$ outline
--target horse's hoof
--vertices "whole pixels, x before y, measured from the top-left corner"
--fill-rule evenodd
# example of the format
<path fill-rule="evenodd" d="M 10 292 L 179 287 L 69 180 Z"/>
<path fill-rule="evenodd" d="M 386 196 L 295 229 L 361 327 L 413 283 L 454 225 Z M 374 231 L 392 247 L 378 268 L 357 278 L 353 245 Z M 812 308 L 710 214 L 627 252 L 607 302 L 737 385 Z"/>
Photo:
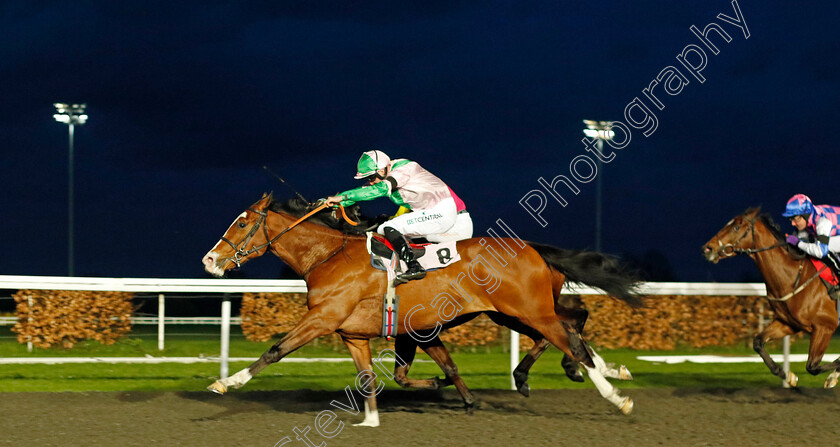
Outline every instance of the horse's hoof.
<path fill-rule="evenodd" d="M 788 372 L 788 373 L 787 377 L 785 381 L 789 386 L 793 388 L 797 387 L 798 381 L 798 377 L 792 372 Z"/>
<path fill-rule="evenodd" d="M 619 407 L 620 410 L 623 414 L 628 415 L 631 413 L 634 407 L 634 403 L 632 399 L 628 397 L 626 397 L 623 402 Z"/>
<path fill-rule="evenodd" d="M 365 420 L 365 421 L 355 424 L 353 424 L 353 426 L 362 427 L 377 427 L 380 425 L 378 420 L 370 420 L 372 421 Z"/>
<path fill-rule="evenodd" d="M 629 370 L 623 365 L 621 365 L 619 369 L 619 379 L 622 380 L 629 381 L 633 380 L 633 377 Z"/>
<path fill-rule="evenodd" d="M 524 381 L 524 383 L 517 387 L 517 391 L 522 395 L 525 397 L 529 397 L 530 395 L 530 388 L 528 383 Z"/>
<path fill-rule="evenodd" d="M 211 391 L 220 395 L 224 395 L 227 391 L 227 387 L 219 381 L 215 381 L 214 383 L 207 387 L 207 389 Z"/>
<path fill-rule="evenodd" d="M 838 372 L 832 372 L 827 378 L 824 384 L 824 388 L 826 389 L 830 389 L 835 387 L 838 383 Z"/>

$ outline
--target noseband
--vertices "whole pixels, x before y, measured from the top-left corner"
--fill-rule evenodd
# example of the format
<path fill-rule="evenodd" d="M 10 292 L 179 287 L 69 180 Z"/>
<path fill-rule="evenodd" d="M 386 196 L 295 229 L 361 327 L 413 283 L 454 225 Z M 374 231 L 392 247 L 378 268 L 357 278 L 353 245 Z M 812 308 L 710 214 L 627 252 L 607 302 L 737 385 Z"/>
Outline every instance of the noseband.
<path fill-rule="evenodd" d="M 297 220 L 279 233 L 274 238 L 269 238 L 268 229 L 266 221 L 267 215 L 266 211 L 255 210 L 250 208 L 247 210 L 259 215 L 259 217 L 242 241 L 237 244 L 222 236 L 221 240 L 231 246 L 235 253 L 231 260 L 239 269 L 243 260 L 248 256 L 270 246 L 274 242 L 297 225 L 318 212 L 327 207 L 325 202 Z M 255 245 L 249 250 L 244 249 L 257 232 L 261 226 L 262 227 L 266 242 L 260 245 Z M 342 216 L 348 223 L 354 226 L 358 224 L 350 219 L 346 214 L 343 206 L 339 205 Z"/>
<path fill-rule="evenodd" d="M 248 210 L 260 216 L 241 242 L 235 244 L 223 236 L 221 240 L 231 246 L 235 253 L 232 259 L 237 268 L 240 268 L 242 260 L 251 254 L 256 252 L 268 246 L 283 234 L 291 228 L 291 226 L 272 239 L 269 239 L 267 225 L 264 225 L 268 212 L 251 209 Z M 249 250 L 244 249 L 261 226 L 267 242 L 258 246 L 256 245 Z"/>

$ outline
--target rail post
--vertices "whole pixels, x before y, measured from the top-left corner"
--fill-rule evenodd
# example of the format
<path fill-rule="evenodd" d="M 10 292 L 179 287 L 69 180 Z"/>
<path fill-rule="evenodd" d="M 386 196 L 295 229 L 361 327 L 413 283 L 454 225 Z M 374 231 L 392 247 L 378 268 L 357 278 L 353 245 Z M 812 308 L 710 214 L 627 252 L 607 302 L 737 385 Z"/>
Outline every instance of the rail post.
<path fill-rule="evenodd" d="M 783 364 L 783 370 L 786 376 L 790 373 L 790 336 L 786 335 L 783 339 L 783 353 L 784 357 Z M 783 388 L 791 388 L 786 378 L 783 382 Z"/>
<path fill-rule="evenodd" d="M 220 378 L 224 379 L 228 377 L 229 369 L 229 352 L 231 309 L 231 303 L 229 294 L 225 293 L 222 303 L 221 316 L 221 342 L 220 365 Z"/>
<path fill-rule="evenodd" d="M 510 330 L 510 370 L 512 374 L 518 364 L 519 360 L 519 333 L 513 330 Z M 511 390 L 516 390 L 515 379 L 511 373 Z"/>
<path fill-rule="evenodd" d="M 165 298 L 163 293 L 158 294 L 158 348 L 159 352 L 164 350 L 164 346 L 165 308 Z"/>

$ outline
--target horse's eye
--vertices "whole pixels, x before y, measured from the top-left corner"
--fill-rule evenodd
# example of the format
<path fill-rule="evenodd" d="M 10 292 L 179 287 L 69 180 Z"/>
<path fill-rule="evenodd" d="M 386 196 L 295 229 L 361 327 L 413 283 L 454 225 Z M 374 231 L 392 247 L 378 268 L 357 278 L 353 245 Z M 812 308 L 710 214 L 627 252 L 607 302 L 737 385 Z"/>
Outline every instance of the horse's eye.
<path fill-rule="evenodd" d="M 245 228 L 247 224 L 244 222 L 240 222 L 238 225 L 239 228 L 243 229 Z"/>
<path fill-rule="evenodd" d="M 736 231 L 738 231 L 740 229 L 740 225 L 739 224 L 735 224 L 737 225 L 734 225 L 733 229 Z"/>

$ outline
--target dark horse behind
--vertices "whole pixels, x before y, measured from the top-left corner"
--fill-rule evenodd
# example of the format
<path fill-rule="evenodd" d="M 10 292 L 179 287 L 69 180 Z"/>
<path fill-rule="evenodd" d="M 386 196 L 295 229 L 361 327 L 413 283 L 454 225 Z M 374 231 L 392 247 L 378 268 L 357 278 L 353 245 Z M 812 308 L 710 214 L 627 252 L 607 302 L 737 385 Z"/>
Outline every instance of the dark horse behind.
<path fill-rule="evenodd" d="M 825 287 L 818 279 L 819 273 L 805 254 L 786 243 L 784 235 L 768 215 L 760 213 L 760 208 L 751 208 L 733 219 L 703 246 L 703 254 L 708 261 L 716 263 L 721 259 L 744 253 L 752 258 L 764 279 L 767 291 L 767 299 L 774 313 L 774 320 L 754 338 L 754 348 L 771 371 L 791 386 L 797 386 L 798 379 L 794 373 L 785 374 L 784 370 L 766 353 L 765 342 L 803 331 L 810 334 L 810 346 L 805 370 L 814 375 L 831 371 L 825 383 L 825 388 L 832 388 L 837 384 L 840 373 L 840 358 L 824 365 L 821 360 L 838 325 L 838 315 L 836 303 L 830 299 Z"/>
<path fill-rule="evenodd" d="M 397 290 L 403 311 L 397 325 L 399 335 L 426 333 L 443 325 L 458 324 L 484 312 L 498 323 L 520 330 L 546 346 L 549 342 L 583 367 L 601 394 L 626 414 L 633 409 L 632 399 L 623 396 L 604 378 L 617 376 L 588 346 L 579 331 L 582 321 L 577 317 L 569 317 L 560 305 L 561 289 L 567 277 L 601 289 L 631 306 L 642 305 L 635 291 L 637 280 L 617 267 L 613 259 L 599 253 L 571 251 L 543 245 L 526 243 L 516 238 L 500 238 L 491 242 L 499 245 L 497 252 L 509 254 L 503 259 L 487 252 L 486 240 L 475 238 L 456 243 L 461 261 L 447 268 L 429 272 L 425 279 L 400 285 Z M 269 193 L 235 219 L 218 243 L 203 258 L 205 269 L 216 276 L 253 258 L 271 251 L 306 281 L 308 310 L 296 326 L 249 367 L 208 387 L 219 393 L 242 386 L 261 370 L 318 337 L 337 332 L 348 347 L 360 374 L 371 373 L 374 369 L 368 340 L 380 336 L 383 297 L 386 291 L 386 274 L 371 267 L 365 236 L 347 228 L 330 210 L 322 210 L 307 218 L 309 205 L 295 200 L 284 203 L 275 202 Z M 375 426 L 379 423 L 375 397 L 379 389 L 372 377 L 365 381 L 365 425 Z"/>

